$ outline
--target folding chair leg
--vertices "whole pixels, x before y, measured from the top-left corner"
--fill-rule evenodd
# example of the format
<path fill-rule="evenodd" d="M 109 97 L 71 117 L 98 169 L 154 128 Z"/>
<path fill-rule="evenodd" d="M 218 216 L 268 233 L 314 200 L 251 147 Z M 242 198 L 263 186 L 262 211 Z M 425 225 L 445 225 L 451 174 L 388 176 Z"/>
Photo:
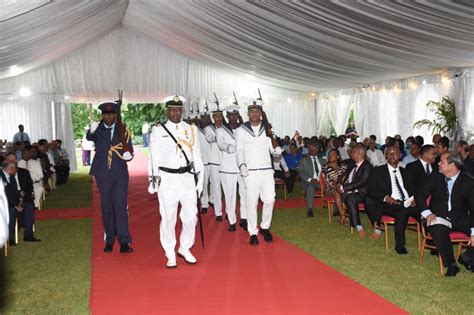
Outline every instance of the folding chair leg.
<path fill-rule="evenodd" d="M 420 250 L 421 246 L 421 240 L 420 225 L 417 221 L 416 227 L 417 225 L 417 233 L 418 247 Z"/>
<path fill-rule="evenodd" d="M 4 253 L 5 257 L 8 256 L 8 241 L 7 241 L 4 246 Z"/>
<path fill-rule="evenodd" d="M 424 237 L 420 250 L 420 263 L 422 263 L 424 256 L 424 252 L 426 244 L 426 240 Z"/>
<path fill-rule="evenodd" d="M 16 219 L 15 228 L 15 241 L 18 245 L 18 228 L 19 230 L 18 223 L 18 218 Z"/>
<path fill-rule="evenodd" d="M 284 191 L 284 200 L 287 200 L 288 197 L 287 190 L 285 182 L 283 185 Z"/>
<path fill-rule="evenodd" d="M 332 224 L 332 220 L 333 204 L 329 202 L 327 203 L 328 211 L 328 218 L 329 224 Z"/>
<path fill-rule="evenodd" d="M 443 268 L 443 264 L 441 255 L 439 255 L 439 260 L 440 272 L 442 276 L 443 274 L 443 270 L 444 272 Z"/>
<path fill-rule="evenodd" d="M 388 252 L 388 227 L 387 223 L 384 223 L 384 228 L 385 240 L 385 244 L 386 252 Z"/>

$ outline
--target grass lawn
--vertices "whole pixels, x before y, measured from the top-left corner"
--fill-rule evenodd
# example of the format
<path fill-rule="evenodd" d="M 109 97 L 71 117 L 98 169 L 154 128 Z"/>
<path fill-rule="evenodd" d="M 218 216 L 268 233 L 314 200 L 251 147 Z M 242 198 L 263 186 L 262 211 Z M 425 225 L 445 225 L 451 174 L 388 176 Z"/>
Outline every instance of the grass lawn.
<path fill-rule="evenodd" d="M 474 288 L 474 274 L 467 272 L 461 265 L 462 271 L 454 278 L 447 278 L 439 274 L 439 257 L 432 256 L 426 251 L 423 264 L 419 264 L 419 251 L 417 245 L 416 232 L 406 231 L 408 255 L 400 256 L 394 252 L 394 236 L 393 227 L 389 227 L 390 252 L 386 253 L 383 238 L 376 241 L 366 238 L 360 238 L 355 234 L 351 236 L 349 227 L 341 227 L 335 222 L 329 225 L 327 217 L 327 210 L 321 215 L 317 209 L 314 218 L 306 218 L 306 209 L 286 209 L 284 210 L 275 210 L 272 227 L 273 232 L 323 262 L 411 313 L 424 314 L 434 313 L 457 314 L 474 314 L 474 299 L 472 295 Z M 361 214 L 364 226 L 369 226 L 366 214 Z"/>
<path fill-rule="evenodd" d="M 89 298 L 91 283 L 91 257 L 92 223 L 91 219 L 81 219 L 79 220 L 57 220 L 37 221 L 36 226 L 36 236 L 43 241 L 39 243 L 24 243 L 21 236 L 19 246 L 9 248 L 9 257 L 0 256 L 0 286 L 0 314 L 89 314 Z"/>

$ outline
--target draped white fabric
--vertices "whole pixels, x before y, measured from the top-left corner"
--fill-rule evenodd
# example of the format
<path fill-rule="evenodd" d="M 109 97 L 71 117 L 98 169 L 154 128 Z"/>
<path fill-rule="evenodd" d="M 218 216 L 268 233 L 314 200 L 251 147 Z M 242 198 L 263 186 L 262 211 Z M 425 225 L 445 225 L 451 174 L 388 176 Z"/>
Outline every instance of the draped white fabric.
<path fill-rule="evenodd" d="M 336 133 L 339 135 L 344 134 L 346 129 L 352 103 L 353 96 L 350 94 L 345 94 L 337 93 L 333 96 L 329 96 L 328 102 L 326 106 L 328 111 L 329 117 L 332 123 Z"/>
<path fill-rule="evenodd" d="M 329 107 L 329 112 L 317 111 L 317 121 L 323 120 L 319 113 L 331 117 L 331 106 L 337 103 L 346 104 L 351 99 L 355 110 L 355 126 L 362 138 L 374 134 L 381 139 L 398 134 L 404 138 L 414 135 L 423 135 L 429 142 L 432 133 L 425 128 L 413 128 L 413 124 L 417 121 L 424 118 L 431 119 L 435 116 L 425 107 L 429 100 L 438 101 L 445 95 L 452 97 L 456 102 L 457 113 L 462 137 L 468 140 L 474 135 L 474 96 L 473 92 L 474 80 L 471 76 L 472 69 L 467 68 L 436 75 L 421 76 L 399 81 L 392 81 L 373 85 L 360 89 L 350 89 L 324 93 L 318 96 L 317 107 Z M 342 133 L 336 129 L 336 125 L 333 120 L 334 126 L 338 134 Z M 347 117 L 343 124 L 347 127 Z M 345 109 L 342 104 L 338 108 Z"/>

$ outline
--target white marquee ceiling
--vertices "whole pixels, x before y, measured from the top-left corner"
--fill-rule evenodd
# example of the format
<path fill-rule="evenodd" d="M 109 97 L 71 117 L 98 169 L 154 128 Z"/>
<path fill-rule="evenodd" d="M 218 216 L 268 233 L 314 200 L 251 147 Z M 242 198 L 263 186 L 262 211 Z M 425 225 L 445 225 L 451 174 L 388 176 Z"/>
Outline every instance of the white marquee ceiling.
<path fill-rule="evenodd" d="M 162 0 L 118 1 L 53 1 L 0 23 L 0 79 L 10 77 L 49 63 L 106 34 L 122 24 L 126 28 L 157 40 L 187 56 L 222 67 L 228 67 L 269 80 L 292 89 L 324 91 L 372 82 L 396 79 L 457 67 L 474 66 L 474 0 L 444 1 L 235 1 L 166 1 Z"/>

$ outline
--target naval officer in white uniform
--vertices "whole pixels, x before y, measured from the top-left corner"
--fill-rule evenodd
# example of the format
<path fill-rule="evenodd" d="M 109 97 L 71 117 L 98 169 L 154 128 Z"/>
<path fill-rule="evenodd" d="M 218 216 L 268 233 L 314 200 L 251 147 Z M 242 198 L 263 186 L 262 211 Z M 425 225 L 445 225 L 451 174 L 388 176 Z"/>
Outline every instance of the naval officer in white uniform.
<path fill-rule="evenodd" d="M 248 106 L 248 112 L 249 120 L 237 129 L 236 136 L 236 152 L 239 169 L 241 174 L 244 178 L 247 194 L 247 211 L 248 231 L 250 235 L 250 245 L 258 245 L 257 209 L 259 197 L 263 203 L 262 221 L 260 225 L 260 233 L 263 235 L 266 242 L 272 242 L 273 238 L 269 230 L 271 224 L 273 209 L 275 201 L 275 184 L 273 175 L 272 160 L 271 155 L 278 157 L 281 153 L 281 148 L 273 144 L 271 135 L 267 136 L 267 132 L 265 124 L 262 120 L 262 103 L 254 102 Z"/>
<path fill-rule="evenodd" d="M 180 218 L 183 226 L 180 237 L 180 246 L 178 250 L 178 255 L 184 258 L 187 263 L 194 264 L 198 261 L 189 250 L 194 246 L 196 225 L 198 220 L 197 215 L 197 197 L 202 193 L 203 179 L 203 165 L 200 150 L 198 131 L 196 127 L 181 121 L 183 103 L 177 95 L 170 101 L 166 102 L 168 121 L 161 125 L 153 127 L 150 138 L 149 189 L 150 193 L 158 192 L 159 208 L 161 216 L 160 231 L 160 240 L 168 260 L 166 267 L 171 268 L 177 267 L 175 250 L 176 242 L 176 227 L 178 204 L 181 204 Z M 192 172 L 198 173 L 198 182 L 196 183 Z"/>
<path fill-rule="evenodd" d="M 201 151 L 201 157 L 203 162 L 204 168 L 204 176 L 203 189 L 201 197 L 201 203 L 202 213 L 207 213 L 208 208 L 211 195 L 209 194 L 210 172 L 210 167 L 209 162 L 211 147 L 210 143 L 208 143 L 206 139 L 206 135 L 204 130 L 207 126 L 211 124 L 211 119 L 206 105 L 206 110 L 200 113 L 198 131 L 199 129 L 199 139 Z"/>

